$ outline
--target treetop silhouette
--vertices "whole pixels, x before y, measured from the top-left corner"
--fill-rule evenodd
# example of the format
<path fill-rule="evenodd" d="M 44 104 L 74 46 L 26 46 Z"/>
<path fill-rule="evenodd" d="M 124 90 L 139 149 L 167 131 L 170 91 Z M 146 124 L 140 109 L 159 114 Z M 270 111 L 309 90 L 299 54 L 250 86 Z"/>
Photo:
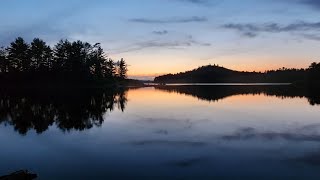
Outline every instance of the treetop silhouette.
<path fill-rule="evenodd" d="M 99 42 L 93 45 L 87 42 L 77 41 L 71 42 L 67 39 L 61 40 L 52 48 L 42 40 L 36 37 L 29 45 L 22 37 L 17 37 L 8 47 L 0 49 L 0 81 L 10 83 L 29 82 L 27 83 L 35 82 L 39 83 L 40 82 L 52 83 L 60 82 L 85 83 L 108 82 L 112 82 L 125 79 L 127 76 L 127 65 L 124 59 L 117 61 L 107 57 Z"/>

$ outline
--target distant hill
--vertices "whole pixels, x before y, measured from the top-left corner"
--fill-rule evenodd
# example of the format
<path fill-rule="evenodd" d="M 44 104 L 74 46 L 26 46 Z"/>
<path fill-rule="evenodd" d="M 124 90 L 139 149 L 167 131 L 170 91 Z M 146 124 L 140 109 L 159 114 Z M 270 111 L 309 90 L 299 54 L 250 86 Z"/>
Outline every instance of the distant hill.
<path fill-rule="evenodd" d="M 209 65 L 207 66 L 203 66 L 193 70 L 179 73 L 175 74 L 170 74 L 159 76 L 154 79 L 154 82 L 159 83 L 264 83 L 262 82 L 269 83 L 291 83 L 299 81 L 304 81 L 307 77 L 307 69 L 289 69 L 283 68 L 278 70 L 274 70 L 265 72 L 251 72 L 237 71 L 225 68 L 220 66 L 214 65 Z"/>

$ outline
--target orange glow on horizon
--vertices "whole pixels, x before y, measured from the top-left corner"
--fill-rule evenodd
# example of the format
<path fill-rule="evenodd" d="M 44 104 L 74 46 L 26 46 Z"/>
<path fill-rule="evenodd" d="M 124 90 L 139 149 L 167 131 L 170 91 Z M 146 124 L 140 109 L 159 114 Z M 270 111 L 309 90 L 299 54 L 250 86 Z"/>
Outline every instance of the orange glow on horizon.
<path fill-rule="evenodd" d="M 192 70 L 199 67 L 211 64 L 215 64 L 233 70 L 254 72 L 252 71 L 261 72 L 269 70 L 276 70 L 283 67 L 290 68 L 307 68 L 312 62 L 316 60 L 314 55 L 303 52 L 293 51 L 296 49 L 290 49 L 290 53 L 282 51 L 268 52 L 255 52 L 240 54 L 228 54 L 221 56 L 212 54 L 208 55 L 207 51 L 202 54 L 192 55 L 188 56 L 189 52 L 187 50 L 183 53 L 156 53 L 158 52 L 150 53 L 139 53 L 127 54 L 125 58 L 129 66 L 129 70 L 128 75 L 138 77 L 153 77 L 170 73 L 174 74 Z"/>
<path fill-rule="evenodd" d="M 202 64 L 204 65 L 192 66 L 187 66 L 183 65 L 180 67 L 174 66 L 168 70 L 168 68 L 164 69 L 156 68 L 134 69 L 130 70 L 128 73 L 129 76 L 134 77 L 154 77 L 163 75 L 168 74 L 174 74 L 178 73 L 192 70 L 197 68 L 201 66 L 210 65 L 208 64 Z M 238 71 L 257 72 L 264 72 L 270 70 L 276 70 L 284 67 L 287 68 L 295 68 L 299 69 L 302 68 L 306 68 L 310 65 L 308 63 L 304 63 L 292 65 L 289 65 L 285 63 L 281 64 L 271 64 L 270 62 L 270 64 L 262 66 L 254 64 L 239 64 L 235 65 L 227 64 L 223 65 L 219 64 L 219 66 L 225 67 L 225 68 Z M 215 63 L 211 63 L 212 66 Z"/>

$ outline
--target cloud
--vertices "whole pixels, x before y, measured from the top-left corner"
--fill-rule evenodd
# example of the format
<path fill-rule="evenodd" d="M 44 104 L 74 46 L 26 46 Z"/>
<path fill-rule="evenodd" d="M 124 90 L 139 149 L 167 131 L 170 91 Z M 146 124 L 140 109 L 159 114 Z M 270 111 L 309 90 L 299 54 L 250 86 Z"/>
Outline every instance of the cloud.
<path fill-rule="evenodd" d="M 162 129 L 158 130 L 156 130 L 155 133 L 156 134 L 168 135 L 169 134 L 168 130 Z"/>
<path fill-rule="evenodd" d="M 151 33 L 158 35 L 164 35 L 168 34 L 168 31 L 167 30 L 164 30 L 160 31 L 154 31 Z"/>
<path fill-rule="evenodd" d="M 320 1 L 318 0 L 300 0 L 299 2 L 304 4 L 309 5 L 316 8 L 320 8 Z"/>
<path fill-rule="evenodd" d="M 193 36 L 188 36 L 181 39 L 175 40 L 163 40 L 165 39 L 157 40 L 153 40 L 138 42 L 130 46 L 122 48 L 111 50 L 110 49 L 111 54 L 119 54 L 128 52 L 137 51 L 145 49 L 156 48 L 176 49 L 179 49 L 194 46 L 211 46 L 211 44 L 209 43 L 201 42 L 194 39 Z"/>
<path fill-rule="evenodd" d="M 191 42 L 187 41 L 162 41 L 153 40 L 149 41 L 139 42 L 131 46 L 126 48 L 122 48 L 114 51 L 112 52 L 118 54 L 128 52 L 137 51 L 145 49 L 154 48 L 165 48 L 172 49 L 188 47 L 192 45 Z"/>
<path fill-rule="evenodd" d="M 287 25 L 283 26 L 277 23 L 257 24 L 234 24 L 232 23 L 223 25 L 224 28 L 237 30 L 244 33 L 249 32 L 253 33 L 264 32 L 271 32 L 275 33 L 280 32 L 297 31 L 314 30 L 320 30 L 320 22 L 312 23 L 302 21 L 300 22 L 294 23 Z"/>
<path fill-rule="evenodd" d="M 188 2 L 192 3 L 199 4 L 207 3 L 209 1 L 207 0 L 179 0 L 181 1 Z"/>
<path fill-rule="evenodd" d="M 204 5 L 202 4 L 207 4 L 210 2 L 207 0 L 178 0 L 178 1 L 191 3 L 195 4 L 199 4 Z"/>
<path fill-rule="evenodd" d="M 226 29 L 229 29 L 237 31 L 243 35 L 243 36 L 252 38 L 257 36 L 260 33 L 273 33 L 292 32 L 304 32 L 308 31 L 313 32 L 313 34 L 309 34 L 303 37 L 310 39 L 314 38 L 314 40 L 319 40 L 315 35 L 314 33 L 318 33 L 314 31 L 319 31 L 320 29 L 320 22 L 316 22 L 312 23 L 303 21 L 298 21 L 300 22 L 293 23 L 286 25 L 281 25 L 277 23 L 256 24 L 251 23 L 253 24 L 247 23 L 248 24 L 235 23 L 231 23 L 223 25 L 222 27 Z"/>
<path fill-rule="evenodd" d="M 211 46 L 211 44 L 209 43 L 205 43 L 195 40 L 193 36 L 191 35 L 189 35 L 188 37 L 187 35 L 187 39 L 191 44 L 203 46 Z"/>
<path fill-rule="evenodd" d="M 307 6 L 308 6 L 315 9 L 319 9 L 320 7 L 320 1 L 318 0 L 278 0 L 276 1 L 283 2 L 284 2 L 291 5 L 293 3 L 300 5 Z"/>
<path fill-rule="evenodd" d="M 252 38 L 257 36 L 257 33 L 253 32 L 243 32 L 243 35 L 247 37 L 251 37 Z"/>
<path fill-rule="evenodd" d="M 129 22 L 141 23 L 148 24 L 165 24 L 180 23 L 184 23 L 201 22 L 206 22 L 209 20 L 205 17 L 193 16 L 191 17 L 186 17 L 182 18 L 180 17 L 176 17 L 161 19 L 157 19 L 139 18 L 129 19 Z"/>
<path fill-rule="evenodd" d="M 302 34 L 303 37 L 307 39 L 318 41 L 320 41 L 320 35 L 310 34 Z"/>
<path fill-rule="evenodd" d="M 216 5 L 224 1 L 222 0 L 176 0 L 176 2 L 187 3 L 194 5 L 209 7 L 215 6 Z M 174 1 L 172 0 L 167 0 L 170 1 Z"/>

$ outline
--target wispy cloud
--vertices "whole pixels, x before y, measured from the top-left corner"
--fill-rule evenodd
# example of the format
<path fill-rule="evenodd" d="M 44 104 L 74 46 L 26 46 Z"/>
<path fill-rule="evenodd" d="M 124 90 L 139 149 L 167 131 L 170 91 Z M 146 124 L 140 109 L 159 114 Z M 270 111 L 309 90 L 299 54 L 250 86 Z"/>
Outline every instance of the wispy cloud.
<path fill-rule="evenodd" d="M 211 44 L 210 43 L 202 42 L 195 40 L 194 37 L 189 35 L 189 36 L 180 39 L 174 40 L 168 40 L 164 39 L 158 40 L 150 40 L 146 41 L 138 42 L 127 47 L 111 50 L 111 54 L 119 54 L 128 52 L 137 51 L 145 49 L 155 48 L 174 49 L 182 49 L 187 47 L 196 46 L 211 46 Z"/>
<path fill-rule="evenodd" d="M 200 41 L 195 40 L 195 39 L 192 35 L 188 35 L 190 36 L 187 36 L 187 40 L 192 44 L 202 46 L 211 46 L 211 43 L 200 42 Z"/>
<path fill-rule="evenodd" d="M 186 2 L 195 4 L 199 4 L 204 5 L 202 4 L 207 4 L 210 2 L 207 0 L 177 0 L 181 2 Z"/>
<path fill-rule="evenodd" d="M 320 1 L 318 0 L 299 0 L 299 2 L 304 4 L 309 5 L 316 8 L 320 8 Z"/>
<path fill-rule="evenodd" d="M 317 37 L 315 33 L 320 30 L 320 22 L 316 22 L 312 23 L 303 21 L 299 21 L 299 22 L 292 23 L 287 25 L 283 25 L 276 23 L 271 23 L 259 24 L 249 23 L 245 24 L 237 23 L 232 23 L 226 24 L 222 26 L 223 28 L 228 29 L 234 30 L 240 32 L 242 36 L 253 38 L 251 37 L 255 37 L 261 33 L 271 33 L 292 32 L 304 32 L 308 31 L 313 32 L 307 35 L 303 35 L 303 37 L 310 39 L 312 39 L 313 37 Z M 314 39 L 315 40 L 319 40 L 318 38 L 314 38 Z"/>
<path fill-rule="evenodd" d="M 177 2 L 186 3 L 199 6 L 211 7 L 214 6 L 223 1 L 224 0 L 174 0 Z M 167 0 L 170 1 L 174 1 L 172 0 Z"/>
<path fill-rule="evenodd" d="M 304 38 L 317 41 L 320 41 L 320 35 L 310 34 L 301 34 Z"/>
<path fill-rule="evenodd" d="M 306 6 L 317 9 L 320 8 L 320 1 L 318 0 L 278 0 L 275 2 L 284 2 L 288 4 L 289 5 L 296 4 Z"/>
<path fill-rule="evenodd" d="M 188 47 L 192 45 L 191 42 L 185 41 L 165 41 L 152 40 L 148 41 L 138 42 L 134 44 L 127 47 L 111 50 L 111 54 L 118 54 L 130 52 L 137 51 L 145 49 L 155 48 L 159 48 L 174 49 Z"/>
<path fill-rule="evenodd" d="M 179 0 L 181 1 L 193 3 L 199 4 L 206 3 L 209 1 L 207 0 Z"/>
<path fill-rule="evenodd" d="M 130 22 L 140 23 L 151 24 L 163 24 L 180 23 L 184 23 L 201 22 L 206 22 L 209 20 L 205 17 L 193 16 L 191 17 L 176 17 L 160 19 L 155 19 L 143 18 L 139 18 L 129 19 Z"/>
<path fill-rule="evenodd" d="M 164 35 L 168 34 L 168 31 L 167 30 L 164 30 L 160 31 L 154 31 L 151 33 L 158 35 Z"/>

